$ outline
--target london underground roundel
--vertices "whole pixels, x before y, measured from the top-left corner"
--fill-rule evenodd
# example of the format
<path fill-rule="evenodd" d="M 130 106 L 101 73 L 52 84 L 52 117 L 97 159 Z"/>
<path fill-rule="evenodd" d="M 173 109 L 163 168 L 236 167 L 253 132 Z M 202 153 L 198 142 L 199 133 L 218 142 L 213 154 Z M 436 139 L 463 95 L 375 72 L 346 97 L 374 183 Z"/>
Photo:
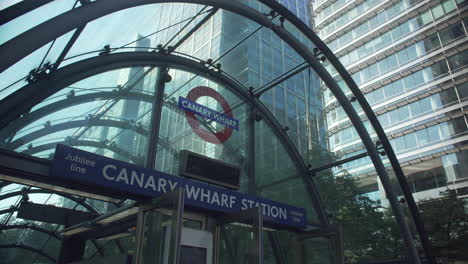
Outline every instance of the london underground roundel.
<path fill-rule="evenodd" d="M 218 144 L 225 142 L 233 134 L 233 129 L 238 130 L 239 128 L 239 121 L 233 117 L 232 110 L 230 106 L 224 97 L 214 89 L 204 86 L 198 86 L 189 91 L 187 98 L 179 97 L 178 107 L 186 111 L 185 112 L 186 118 L 190 126 L 197 135 L 208 142 Z M 204 96 L 212 97 L 215 100 L 221 105 L 223 112 L 219 112 L 197 103 L 196 100 Z M 223 130 L 216 132 L 212 132 L 202 127 L 197 116 L 203 117 L 207 121 L 209 122 L 213 121 L 224 126 Z"/>

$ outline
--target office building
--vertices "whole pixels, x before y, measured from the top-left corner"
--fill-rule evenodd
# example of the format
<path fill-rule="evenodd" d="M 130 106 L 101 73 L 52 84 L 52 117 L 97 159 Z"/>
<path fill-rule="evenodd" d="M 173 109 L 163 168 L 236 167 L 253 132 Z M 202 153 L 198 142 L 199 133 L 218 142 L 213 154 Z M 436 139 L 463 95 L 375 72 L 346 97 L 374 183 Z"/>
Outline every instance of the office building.
<path fill-rule="evenodd" d="M 372 107 L 387 135 L 400 162 L 416 201 L 441 197 L 439 192 L 454 188 L 461 198 L 467 195 L 468 143 L 466 110 L 468 91 L 467 75 L 468 53 L 467 25 L 468 21 L 467 2 L 462 0 L 428 1 L 403 0 L 399 1 L 353 1 L 340 0 L 336 1 L 316 1 L 312 2 L 314 30 L 335 54 L 350 73 Z M 324 90 L 324 102 L 326 111 L 327 127 L 330 150 L 344 159 L 364 151 L 360 140 L 343 111 L 329 91 Z M 334 171 L 338 174 L 342 168 L 359 179 L 365 192 L 375 200 L 385 200 L 384 193 L 369 158 L 362 158 L 349 163 Z M 365 126 L 370 127 L 367 120 Z"/>

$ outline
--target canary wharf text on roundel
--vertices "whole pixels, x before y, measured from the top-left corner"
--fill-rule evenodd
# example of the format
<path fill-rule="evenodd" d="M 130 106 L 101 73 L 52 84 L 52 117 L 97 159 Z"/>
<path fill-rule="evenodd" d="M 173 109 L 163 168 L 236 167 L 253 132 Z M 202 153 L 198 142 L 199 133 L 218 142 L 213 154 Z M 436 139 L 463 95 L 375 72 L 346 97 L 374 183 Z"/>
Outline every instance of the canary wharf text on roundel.
<path fill-rule="evenodd" d="M 198 115 L 206 118 L 210 121 L 214 121 L 225 126 L 230 127 L 236 130 L 240 129 L 239 128 L 239 124 L 238 120 L 211 109 L 182 97 L 179 97 L 179 107 L 187 111 L 189 111 Z"/>
<path fill-rule="evenodd" d="M 203 86 L 199 86 L 190 90 L 186 98 L 180 96 L 178 102 L 178 107 L 185 110 L 187 120 L 193 131 L 199 136 L 206 141 L 217 144 L 222 143 L 228 139 L 232 135 L 233 129 L 239 131 L 239 121 L 233 117 L 232 110 L 226 99 L 219 93 L 215 90 L 211 88 Z M 223 112 L 219 112 L 217 111 L 202 105 L 196 102 L 197 99 L 204 96 L 211 97 L 221 105 Z M 213 121 L 224 126 L 225 128 L 218 132 L 213 132 L 209 131 L 205 128 L 200 127 L 200 122 L 195 115 L 205 118 L 208 122 Z"/>

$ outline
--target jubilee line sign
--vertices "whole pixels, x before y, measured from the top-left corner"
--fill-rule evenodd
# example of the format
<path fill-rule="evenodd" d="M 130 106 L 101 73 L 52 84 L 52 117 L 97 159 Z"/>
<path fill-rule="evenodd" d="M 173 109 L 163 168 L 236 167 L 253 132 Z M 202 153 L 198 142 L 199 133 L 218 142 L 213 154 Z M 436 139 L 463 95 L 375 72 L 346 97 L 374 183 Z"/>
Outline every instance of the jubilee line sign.
<path fill-rule="evenodd" d="M 128 193 L 150 197 L 158 197 L 179 187 L 183 188 L 185 192 L 185 204 L 194 207 L 224 213 L 233 213 L 256 207 L 261 207 L 265 221 L 274 224 L 302 228 L 306 226 L 306 213 L 304 209 L 238 192 L 233 191 L 216 186 L 188 179 L 141 167 L 128 163 L 58 144 L 56 148 L 51 175 L 72 181 L 79 182 Z"/>

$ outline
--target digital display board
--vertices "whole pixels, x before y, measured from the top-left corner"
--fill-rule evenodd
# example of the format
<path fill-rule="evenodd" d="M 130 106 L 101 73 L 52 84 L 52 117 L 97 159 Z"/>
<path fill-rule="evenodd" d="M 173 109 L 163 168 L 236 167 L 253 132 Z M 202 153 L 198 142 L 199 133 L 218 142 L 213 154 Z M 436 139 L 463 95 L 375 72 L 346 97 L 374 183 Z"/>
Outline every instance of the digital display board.
<path fill-rule="evenodd" d="M 232 189 L 239 189 L 240 179 L 240 170 L 238 167 L 210 158 L 201 155 L 187 150 L 181 150 L 181 162 L 180 175 L 211 183 Z"/>

